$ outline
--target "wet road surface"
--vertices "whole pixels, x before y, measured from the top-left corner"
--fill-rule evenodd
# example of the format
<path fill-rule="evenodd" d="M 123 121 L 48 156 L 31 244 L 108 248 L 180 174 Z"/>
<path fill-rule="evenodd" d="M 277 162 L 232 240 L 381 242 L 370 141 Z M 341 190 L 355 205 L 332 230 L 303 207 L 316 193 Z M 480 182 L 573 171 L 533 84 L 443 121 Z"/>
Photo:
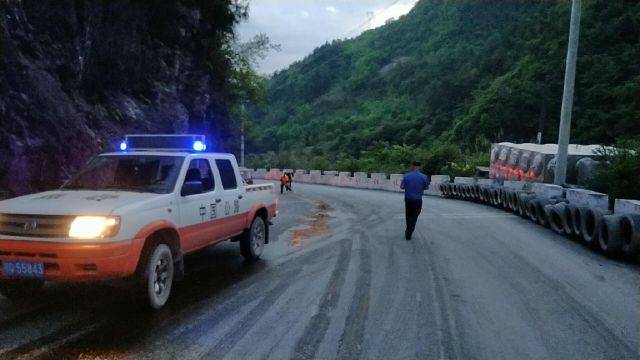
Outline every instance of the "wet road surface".
<path fill-rule="evenodd" d="M 161 358 L 213 359 L 352 358 L 618 359 L 637 359 L 640 355 L 640 271 L 637 265 L 605 258 L 572 241 L 509 213 L 472 203 L 427 196 L 413 241 L 403 240 L 404 220 L 402 194 L 311 185 L 294 184 L 294 192 L 282 197 L 280 214 L 272 228 L 272 242 L 266 249 L 262 260 L 251 265 L 243 262 L 236 243 L 227 242 L 186 259 L 186 279 L 175 285 L 168 307 L 158 312 L 146 312 L 131 304 L 125 290 L 102 286 L 87 287 L 48 285 L 41 297 L 17 306 L 0 297 L 0 358 L 156 359 Z"/>

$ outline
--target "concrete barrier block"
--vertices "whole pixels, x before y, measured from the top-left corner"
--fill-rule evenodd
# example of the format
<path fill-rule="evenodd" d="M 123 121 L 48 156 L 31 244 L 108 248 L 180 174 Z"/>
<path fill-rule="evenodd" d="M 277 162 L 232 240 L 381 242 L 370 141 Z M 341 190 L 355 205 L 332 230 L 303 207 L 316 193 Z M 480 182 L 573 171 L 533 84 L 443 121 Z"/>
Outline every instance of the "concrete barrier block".
<path fill-rule="evenodd" d="M 463 184 L 473 184 L 475 183 L 475 179 L 472 177 L 455 177 L 454 179 L 454 183 Z"/>
<path fill-rule="evenodd" d="M 497 183 L 498 182 L 494 179 L 477 179 L 477 183 L 480 185 L 488 185 L 486 186 L 496 185 Z"/>
<path fill-rule="evenodd" d="M 286 173 L 292 173 L 295 171 L 292 169 L 283 169 L 283 172 Z"/>
<path fill-rule="evenodd" d="M 354 172 L 354 175 L 352 176 L 362 178 L 367 178 L 367 173 L 365 172 Z"/>
<path fill-rule="evenodd" d="M 351 173 L 349 172 L 339 172 L 338 175 L 340 177 L 351 177 Z"/>
<path fill-rule="evenodd" d="M 532 191 L 539 197 L 545 198 L 560 197 L 564 195 L 564 188 L 561 186 L 552 184 L 540 183 L 532 183 Z"/>
<path fill-rule="evenodd" d="M 431 176 L 430 177 L 431 183 L 438 183 L 438 184 L 450 182 L 451 180 L 450 176 L 448 175 L 433 175 Z"/>
<path fill-rule="evenodd" d="M 254 179 L 260 179 L 264 180 L 266 177 L 267 173 L 266 169 L 257 169 L 254 171 L 252 171 L 252 175 Z"/>
<path fill-rule="evenodd" d="M 351 178 L 347 176 L 342 176 L 340 175 L 336 177 L 337 186 L 346 187 L 350 186 L 350 180 Z"/>
<path fill-rule="evenodd" d="M 607 210 L 609 209 L 609 195 L 601 193 L 583 189 L 566 189 L 565 195 L 567 200 L 568 200 L 572 203 L 579 205 L 583 205 L 602 209 Z"/>
<path fill-rule="evenodd" d="M 330 175 L 325 174 L 321 175 L 320 180 L 321 183 L 327 185 L 331 185 L 331 181 L 336 177 L 334 175 Z"/>
<path fill-rule="evenodd" d="M 384 179 L 379 179 L 377 185 L 376 184 L 376 189 L 381 190 L 387 190 L 390 186 L 391 183 L 390 180 L 385 177 Z"/>
<path fill-rule="evenodd" d="M 503 186 L 506 188 L 514 190 L 524 190 L 527 185 L 527 182 L 523 181 L 507 180 L 505 180 Z"/>
<path fill-rule="evenodd" d="M 337 176 L 338 174 L 338 172 L 336 171 L 325 171 L 324 170 L 323 175 L 330 175 Z"/>
<path fill-rule="evenodd" d="M 309 174 L 309 183 L 321 183 L 321 171 L 319 170 L 311 170 Z"/>
<path fill-rule="evenodd" d="M 307 170 L 301 169 L 296 169 L 294 175 L 300 175 L 307 174 Z"/>
<path fill-rule="evenodd" d="M 447 175 L 433 175 L 431 176 L 430 177 L 430 183 L 429 187 L 426 192 L 426 193 L 431 194 L 439 194 L 441 193 L 439 188 L 442 183 L 446 183 L 450 182 L 450 177 Z"/>
<path fill-rule="evenodd" d="M 353 179 L 353 186 L 359 188 L 367 188 L 369 183 L 370 178 L 359 176 L 354 176 Z"/>
<path fill-rule="evenodd" d="M 340 186 L 340 178 L 337 176 L 333 176 L 329 181 L 330 185 L 336 186 Z"/>
<path fill-rule="evenodd" d="M 265 179 L 270 180 L 277 180 L 282 176 L 282 172 L 278 169 L 271 169 L 266 173 L 265 178 Z"/>
<path fill-rule="evenodd" d="M 400 187 L 401 182 L 403 178 L 403 174 L 390 174 L 390 177 L 387 190 L 388 189 L 389 191 L 393 191 L 402 192 L 403 191 Z"/>
<path fill-rule="evenodd" d="M 386 174 L 382 173 L 372 173 L 368 184 L 370 189 L 383 189 L 387 179 Z"/>
<path fill-rule="evenodd" d="M 616 199 L 615 202 L 614 213 L 619 214 L 640 214 L 640 200 L 622 199 Z"/>

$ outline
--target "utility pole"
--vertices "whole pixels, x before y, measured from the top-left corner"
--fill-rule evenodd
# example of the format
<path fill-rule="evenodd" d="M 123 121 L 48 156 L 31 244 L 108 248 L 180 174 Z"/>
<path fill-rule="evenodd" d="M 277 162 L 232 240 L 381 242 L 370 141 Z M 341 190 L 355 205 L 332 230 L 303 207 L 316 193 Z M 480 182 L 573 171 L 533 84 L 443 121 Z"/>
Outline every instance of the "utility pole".
<path fill-rule="evenodd" d="M 241 158 L 240 162 L 241 162 L 240 166 L 245 168 L 245 136 L 244 134 L 245 130 L 244 117 L 245 116 L 241 116 Z M 242 115 L 246 114 L 245 113 L 245 106 L 244 103 L 241 107 L 242 111 Z"/>
<path fill-rule="evenodd" d="M 558 140 L 558 148 L 554 178 L 554 184 L 559 185 L 563 185 L 566 181 L 568 150 L 570 140 L 571 120 L 573 103 L 576 67 L 581 11 L 581 0 L 572 0 L 572 5 L 569 38 L 565 74 L 564 85 L 560 124 Z"/>

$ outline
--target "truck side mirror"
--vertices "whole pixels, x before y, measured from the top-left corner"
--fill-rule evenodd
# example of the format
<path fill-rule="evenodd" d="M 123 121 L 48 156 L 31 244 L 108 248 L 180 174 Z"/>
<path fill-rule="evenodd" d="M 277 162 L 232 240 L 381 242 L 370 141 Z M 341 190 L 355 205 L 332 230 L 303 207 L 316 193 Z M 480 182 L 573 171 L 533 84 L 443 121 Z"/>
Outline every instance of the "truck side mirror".
<path fill-rule="evenodd" d="M 184 183 L 181 190 L 181 196 L 184 196 L 183 197 L 192 195 L 201 194 L 203 191 L 203 186 L 201 181 L 190 181 Z"/>

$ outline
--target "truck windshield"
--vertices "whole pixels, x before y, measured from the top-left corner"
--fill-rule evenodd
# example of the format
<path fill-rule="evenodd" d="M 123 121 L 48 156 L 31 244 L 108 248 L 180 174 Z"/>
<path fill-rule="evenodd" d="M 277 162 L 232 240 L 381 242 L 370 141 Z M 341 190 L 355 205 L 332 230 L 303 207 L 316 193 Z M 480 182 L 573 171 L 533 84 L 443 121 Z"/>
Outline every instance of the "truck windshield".
<path fill-rule="evenodd" d="M 108 155 L 95 157 L 87 166 L 64 185 L 60 189 L 67 190 L 116 190 L 157 193 L 169 193 L 173 190 L 185 157 L 175 156 L 131 155 Z"/>

